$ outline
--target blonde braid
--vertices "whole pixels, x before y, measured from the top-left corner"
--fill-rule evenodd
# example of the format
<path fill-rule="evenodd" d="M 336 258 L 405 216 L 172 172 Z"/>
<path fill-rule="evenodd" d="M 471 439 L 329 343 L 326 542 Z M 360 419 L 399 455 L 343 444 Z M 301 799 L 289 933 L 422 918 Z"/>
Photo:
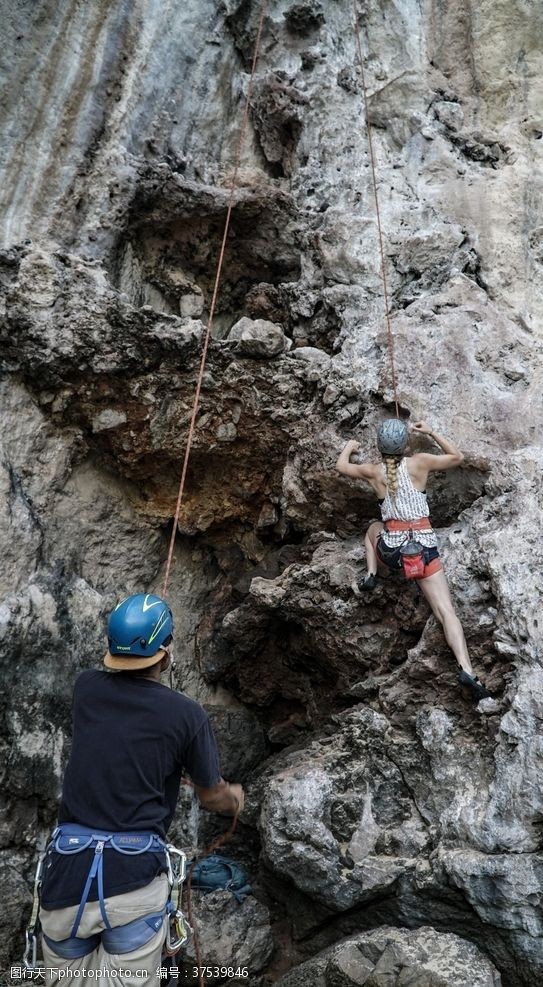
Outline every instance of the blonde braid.
<path fill-rule="evenodd" d="M 394 499 L 396 495 L 398 487 L 398 478 L 397 474 L 399 462 L 395 457 L 385 456 L 383 458 L 385 467 L 388 491 L 392 499 Z"/>

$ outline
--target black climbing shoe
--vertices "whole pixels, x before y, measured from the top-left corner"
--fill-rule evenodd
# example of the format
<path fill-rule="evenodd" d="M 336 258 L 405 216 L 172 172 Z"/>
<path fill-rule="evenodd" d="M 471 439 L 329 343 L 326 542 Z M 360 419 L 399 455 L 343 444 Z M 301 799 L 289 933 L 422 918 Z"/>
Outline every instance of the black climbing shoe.
<path fill-rule="evenodd" d="M 476 675 L 471 675 L 462 669 L 458 675 L 458 680 L 462 685 L 466 685 L 471 690 L 473 699 L 476 703 L 485 698 L 490 698 L 491 694 L 483 685 Z"/>
<path fill-rule="evenodd" d="M 376 588 L 377 582 L 377 576 L 374 574 L 368 574 L 365 579 L 361 580 L 358 585 L 360 590 L 365 591 L 370 591 Z"/>

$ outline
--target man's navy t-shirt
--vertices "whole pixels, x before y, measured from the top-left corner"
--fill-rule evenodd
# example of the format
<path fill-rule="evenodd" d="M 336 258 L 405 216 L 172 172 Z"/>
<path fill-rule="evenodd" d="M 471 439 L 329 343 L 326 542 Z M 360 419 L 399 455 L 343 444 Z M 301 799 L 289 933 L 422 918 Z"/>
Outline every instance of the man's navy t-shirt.
<path fill-rule="evenodd" d="M 73 745 L 64 780 L 58 823 L 72 822 L 91 828 L 115 832 L 152 831 L 164 838 L 174 815 L 182 773 L 187 772 L 196 785 L 212 788 L 221 778 L 217 748 L 209 719 L 204 709 L 195 701 L 152 680 L 127 673 L 112 673 L 99 670 L 81 672 L 75 683 L 73 702 Z M 62 908 L 79 903 L 94 851 L 90 849 L 71 856 L 48 854 L 41 899 L 44 909 Z M 164 854 L 149 852 L 131 857 L 110 849 L 104 859 L 104 892 L 106 896 L 121 894 L 144 886 L 166 869 Z M 88 899 L 97 900 L 96 881 Z"/>

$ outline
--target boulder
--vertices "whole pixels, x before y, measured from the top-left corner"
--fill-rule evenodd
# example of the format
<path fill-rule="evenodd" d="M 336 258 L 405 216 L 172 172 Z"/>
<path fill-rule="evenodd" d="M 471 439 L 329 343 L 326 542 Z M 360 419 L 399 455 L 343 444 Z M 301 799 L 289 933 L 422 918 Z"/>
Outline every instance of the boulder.
<path fill-rule="evenodd" d="M 267 359 L 279 356 L 289 348 L 289 341 L 285 335 L 283 329 L 280 325 L 261 319 L 253 320 L 243 316 L 230 330 L 227 337 L 228 341 L 236 343 L 236 351 L 240 356 L 261 359 Z"/>
<path fill-rule="evenodd" d="M 203 964 L 215 967 L 244 968 L 251 973 L 257 973 L 265 967 L 273 948 L 268 909 L 250 894 L 240 904 L 229 891 L 216 891 L 205 894 L 193 890 L 193 912 Z M 191 940 L 185 949 L 189 968 L 195 959 L 194 944 Z"/>
<path fill-rule="evenodd" d="M 302 964 L 276 982 L 279 987 L 303 987 L 310 983 L 313 987 L 501 987 L 502 981 L 499 973 L 488 959 L 470 942 L 455 935 L 439 933 L 429 926 L 414 930 L 385 927 L 377 930 L 360 934 L 341 942 L 325 952 Z"/>

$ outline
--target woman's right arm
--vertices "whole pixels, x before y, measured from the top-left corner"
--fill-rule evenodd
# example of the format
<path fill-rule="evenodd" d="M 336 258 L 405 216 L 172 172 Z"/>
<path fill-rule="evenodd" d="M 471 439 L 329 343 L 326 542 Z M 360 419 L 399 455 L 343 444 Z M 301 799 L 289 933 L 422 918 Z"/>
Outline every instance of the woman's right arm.
<path fill-rule="evenodd" d="M 360 448 L 360 443 L 355 440 L 349 440 L 342 451 L 336 463 L 336 468 L 341 474 L 356 478 L 370 480 L 375 478 L 377 469 L 376 464 L 356 464 L 350 463 L 350 456 Z"/>

